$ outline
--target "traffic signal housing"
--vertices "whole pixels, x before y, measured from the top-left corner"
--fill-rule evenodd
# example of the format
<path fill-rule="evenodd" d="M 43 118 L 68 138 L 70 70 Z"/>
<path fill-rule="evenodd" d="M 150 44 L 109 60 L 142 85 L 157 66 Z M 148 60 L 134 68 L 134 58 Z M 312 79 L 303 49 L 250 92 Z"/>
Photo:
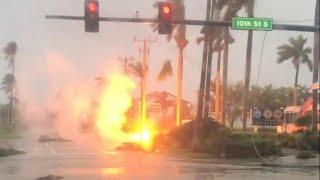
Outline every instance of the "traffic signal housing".
<path fill-rule="evenodd" d="M 158 33 L 161 34 L 171 34 L 172 32 L 172 27 L 173 9 L 173 5 L 171 3 L 167 2 L 160 2 L 158 7 L 159 9 L 159 16 L 158 29 Z"/>
<path fill-rule="evenodd" d="M 99 32 L 99 2 L 96 0 L 85 0 L 85 32 Z"/>

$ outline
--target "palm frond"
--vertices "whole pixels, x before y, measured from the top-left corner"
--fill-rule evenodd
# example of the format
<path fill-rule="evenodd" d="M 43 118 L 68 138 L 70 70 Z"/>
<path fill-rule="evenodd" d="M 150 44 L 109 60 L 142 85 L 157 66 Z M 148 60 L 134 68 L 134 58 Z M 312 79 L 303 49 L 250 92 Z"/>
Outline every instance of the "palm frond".
<path fill-rule="evenodd" d="M 4 78 L 2 80 L 1 84 L 0 89 L 4 91 L 5 94 L 7 94 L 13 90 L 14 86 L 16 81 L 14 76 L 12 74 L 8 73 L 9 74 L 6 74 Z"/>
<path fill-rule="evenodd" d="M 131 63 L 128 65 L 129 69 L 130 72 L 134 74 L 134 75 L 138 77 L 142 77 L 143 73 L 142 66 L 140 62 L 135 62 Z"/>
<path fill-rule="evenodd" d="M 173 72 L 171 62 L 170 60 L 166 60 L 163 65 L 158 75 L 157 79 L 160 81 L 166 80 L 169 76 L 172 76 Z"/>
<path fill-rule="evenodd" d="M 17 46 L 16 42 L 12 41 L 10 42 L 7 43 L 7 44 L 3 49 L 4 54 L 7 56 L 15 56 L 15 55 L 17 52 Z"/>
<path fill-rule="evenodd" d="M 291 46 L 287 44 L 283 44 L 285 45 L 282 45 L 277 48 L 278 50 L 278 56 L 277 63 L 282 63 L 282 62 L 291 58 L 297 56 L 297 53 L 295 49 Z"/>
<path fill-rule="evenodd" d="M 307 65 L 309 70 L 312 71 L 313 67 L 313 64 L 311 60 L 308 55 L 309 54 L 303 54 L 302 57 L 301 63 L 306 64 Z"/>
<path fill-rule="evenodd" d="M 304 50 L 302 51 L 304 54 L 308 54 L 312 53 L 312 48 L 308 47 L 304 48 L 306 49 L 302 49 Z"/>
<path fill-rule="evenodd" d="M 305 64 L 306 64 L 311 72 L 312 68 L 312 62 L 309 57 L 309 55 L 312 51 L 313 50 L 309 47 L 304 47 L 307 41 L 307 38 L 305 38 L 301 35 L 300 35 L 296 37 L 297 38 L 291 37 L 289 39 L 289 44 L 285 44 L 281 46 L 278 47 L 278 57 L 277 62 L 280 63 L 284 61 L 285 60 L 292 59 L 292 63 L 294 64 L 295 68 L 299 68 L 298 67 L 300 63 Z"/>

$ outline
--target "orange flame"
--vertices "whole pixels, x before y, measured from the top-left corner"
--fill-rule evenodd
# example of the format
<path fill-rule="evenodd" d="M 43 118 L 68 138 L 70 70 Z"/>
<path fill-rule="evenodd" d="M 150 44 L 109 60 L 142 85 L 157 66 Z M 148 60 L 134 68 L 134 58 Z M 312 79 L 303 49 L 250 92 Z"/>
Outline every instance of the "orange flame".
<path fill-rule="evenodd" d="M 123 125 L 127 120 L 125 115 L 126 111 L 130 108 L 131 104 L 131 94 L 135 87 L 135 85 L 133 81 L 127 77 L 119 74 L 115 74 L 110 76 L 109 81 L 104 92 L 103 92 L 102 96 L 100 100 L 100 105 L 96 125 L 99 133 L 101 137 L 105 139 L 107 143 L 112 144 L 122 142 L 128 140 L 128 135 L 124 133 L 121 129 Z"/>
<path fill-rule="evenodd" d="M 142 148 L 146 150 L 150 150 L 152 146 L 154 136 L 156 135 L 156 129 L 148 119 L 140 119 L 135 125 L 135 129 L 134 133 L 125 134 L 122 130 L 123 124 L 127 122 L 127 118 L 125 114 L 132 105 L 132 100 L 131 95 L 135 87 L 135 83 L 131 79 L 126 76 L 119 74 L 115 74 L 109 77 L 108 82 L 100 100 L 100 104 L 98 114 L 96 125 L 99 135 L 103 138 L 106 143 L 113 145 L 118 145 L 123 142 L 133 142 L 139 144 Z"/>

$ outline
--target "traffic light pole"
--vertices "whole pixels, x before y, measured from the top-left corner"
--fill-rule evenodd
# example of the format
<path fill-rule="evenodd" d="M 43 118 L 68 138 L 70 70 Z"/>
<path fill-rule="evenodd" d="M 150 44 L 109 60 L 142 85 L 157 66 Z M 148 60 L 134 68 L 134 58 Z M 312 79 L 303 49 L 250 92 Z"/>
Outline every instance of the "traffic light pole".
<path fill-rule="evenodd" d="M 171 22 L 174 24 L 183 24 L 187 25 L 204 26 L 218 26 L 229 27 L 231 26 L 231 22 L 227 21 L 213 21 L 193 20 L 176 20 Z M 273 30 L 299 31 L 308 32 L 315 32 L 319 31 L 319 26 L 312 26 L 298 25 L 278 24 L 272 24 Z M 109 17 L 100 17 L 98 21 L 115 22 L 138 23 L 158 23 L 159 21 L 158 19 L 144 18 L 129 18 Z M 86 19 L 82 16 L 74 16 L 54 15 L 48 15 L 44 17 L 47 19 L 54 19 L 73 20 L 82 20 Z"/>

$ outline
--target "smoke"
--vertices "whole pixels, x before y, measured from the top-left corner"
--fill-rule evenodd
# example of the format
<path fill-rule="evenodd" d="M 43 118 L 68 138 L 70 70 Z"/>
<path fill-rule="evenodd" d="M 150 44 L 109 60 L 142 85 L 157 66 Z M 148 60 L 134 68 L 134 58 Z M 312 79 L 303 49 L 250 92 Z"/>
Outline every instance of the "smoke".
<path fill-rule="evenodd" d="M 19 100 L 19 119 L 21 126 L 37 135 L 57 132 L 62 136 L 74 140 L 87 141 L 87 138 L 94 138 L 99 137 L 104 140 L 111 139 L 118 141 L 123 140 L 120 131 L 120 125 L 125 120 L 123 116 L 131 104 L 131 94 L 134 88 L 134 83 L 129 79 L 119 73 L 118 66 L 107 64 L 102 66 L 95 72 L 103 72 L 102 76 L 109 81 L 104 85 L 98 84 L 95 79 L 98 73 L 90 77 L 73 65 L 69 59 L 56 52 L 48 53 L 43 63 L 33 64 L 33 71 L 28 70 L 28 76 L 22 73 L 18 74 Z M 98 117 L 93 117 L 98 119 L 88 120 L 88 116 L 94 111 L 93 106 L 98 103 Z M 106 122 L 106 120 L 110 120 L 110 116 L 107 115 L 111 112 L 117 112 L 112 115 L 122 117 L 119 120 L 120 124 L 114 121 Z M 84 126 L 89 126 L 87 133 L 83 132 Z M 111 111 L 104 109 L 115 107 Z M 116 132 L 117 138 L 115 136 L 111 131 Z M 110 133 L 101 133 L 106 131 L 110 131 Z"/>

